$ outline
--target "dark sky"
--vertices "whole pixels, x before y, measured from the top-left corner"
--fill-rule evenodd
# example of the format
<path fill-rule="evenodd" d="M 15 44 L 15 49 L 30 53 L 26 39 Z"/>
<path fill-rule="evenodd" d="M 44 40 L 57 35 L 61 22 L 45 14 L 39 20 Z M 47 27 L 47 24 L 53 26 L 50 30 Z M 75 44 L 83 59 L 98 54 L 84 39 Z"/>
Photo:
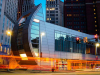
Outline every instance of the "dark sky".
<path fill-rule="evenodd" d="M 37 5 L 41 3 L 43 8 L 44 18 L 45 18 L 46 6 L 46 0 L 34 0 L 35 5 Z M 65 0 L 60 0 L 63 1 Z"/>

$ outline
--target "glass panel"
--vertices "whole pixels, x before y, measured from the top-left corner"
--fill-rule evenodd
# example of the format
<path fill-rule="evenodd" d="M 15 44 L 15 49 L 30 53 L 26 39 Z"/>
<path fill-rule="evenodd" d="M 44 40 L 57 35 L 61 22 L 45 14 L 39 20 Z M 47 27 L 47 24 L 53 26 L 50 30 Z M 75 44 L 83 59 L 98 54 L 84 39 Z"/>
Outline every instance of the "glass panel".
<path fill-rule="evenodd" d="M 38 53 L 39 51 L 39 49 L 37 48 L 35 48 L 33 49 L 35 53 Z"/>
<path fill-rule="evenodd" d="M 39 43 L 39 37 L 35 37 L 37 38 L 31 38 L 31 42 L 34 43 Z"/>
<path fill-rule="evenodd" d="M 43 17 L 43 14 L 41 13 L 37 13 L 37 15 Z"/>
<path fill-rule="evenodd" d="M 35 16 L 35 19 L 42 20 L 44 20 L 43 17 L 37 16 Z"/>
<path fill-rule="evenodd" d="M 82 53 L 81 46 L 81 44 L 79 44 L 79 53 Z"/>
<path fill-rule="evenodd" d="M 55 39 L 55 50 L 58 51 L 58 46 L 59 44 L 57 39 Z"/>
<path fill-rule="evenodd" d="M 56 37 L 57 35 L 57 39 L 60 39 L 60 33 L 57 33 Z"/>
<path fill-rule="evenodd" d="M 43 13 L 43 9 L 41 7 L 39 11 L 39 12 Z"/>
<path fill-rule="evenodd" d="M 39 26 L 39 23 L 33 22 L 32 21 L 32 25 L 36 25 Z"/>
<path fill-rule="evenodd" d="M 77 53 L 75 52 L 77 52 L 77 47 L 76 42 L 73 42 L 73 52 Z"/>
<path fill-rule="evenodd" d="M 64 41 L 64 51 L 67 51 L 67 43 L 68 42 Z"/>
<path fill-rule="evenodd" d="M 34 25 L 33 24 L 31 28 L 37 30 L 39 30 L 39 27 Z"/>
<path fill-rule="evenodd" d="M 35 34 L 39 34 L 39 32 L 40 31 L 31 29 L 31 34 L 34 33 Z"/>
<path fill-rule="evenodd" d="M 39 35 L 31 34 L 31 38 L 34 39 L 40 38 L 39 37 Z"/>
<path fill-rule="evenodd" d="M 39 48 L 39 44 L 36 44 L 32 43 L 32 46 L 35 48 Z"/>

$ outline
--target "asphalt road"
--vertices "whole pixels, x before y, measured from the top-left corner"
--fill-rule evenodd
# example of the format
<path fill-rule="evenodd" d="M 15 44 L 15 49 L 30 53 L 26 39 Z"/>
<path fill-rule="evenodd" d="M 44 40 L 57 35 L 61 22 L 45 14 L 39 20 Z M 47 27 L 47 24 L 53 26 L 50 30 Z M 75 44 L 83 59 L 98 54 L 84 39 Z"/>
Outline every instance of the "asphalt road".
<path fill-rule="evenodd" d="M 2 71 L 1 70 L 0 75 L 100 75 L 100 72 L 86 72 L 82 71 L 70 72 L 61 73 L 55 72 L 54 73 L 50 72 L 43 72 L 41 73 L 32 71 L 28 72 L 30 71 L 26 72 L 28 71 L 18 71 L 8 72 Z"/>

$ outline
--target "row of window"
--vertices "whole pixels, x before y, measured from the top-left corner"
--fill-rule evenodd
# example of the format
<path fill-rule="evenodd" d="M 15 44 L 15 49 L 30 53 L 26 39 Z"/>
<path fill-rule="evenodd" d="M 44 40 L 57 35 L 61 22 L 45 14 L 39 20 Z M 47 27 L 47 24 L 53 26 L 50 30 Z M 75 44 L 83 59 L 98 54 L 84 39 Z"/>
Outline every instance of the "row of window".
<path fill-rule="evenodd" d="M 9 56 L 10 53 L 9 48 L 2 48 L 2 45 L 0 48 L 0 52 L 3 52 L 8 54 Z M 3 49 L 3 50 L 2 51 L 2 49 Z"/>
<path fill-rule="evenodd" d="M 86 22 L 74 22 L 74 24 L 86 24 Z M 67 22 L 67 24 L 72 24 L 72 22 Z"/>
<path fill-rule="evenodd" d="M 50 13 L 58 13 L 58 11 L 50 11 Z M 49 13 L 49 11 L 46 12 Z"/>
<path fill-rule="evenodd" d="M 70 10 L 67 10 L 67 12 L 79 12 L 77 13 L 82 12 L 84 12 L 84 10 L 72 10 L 74 11 Z"/>
<path fill-rule="evenodd" d="M 58 16 L 58 14 L 50 14 L 50 16 Z M 49 16 L 49 14 L 45 15 L 48 16 Z"/>
<path fill-rule="evenodd" d="M 86 26 L 74 26 L 74 28 L 80 28 L 81 27 L 82 28 L 86 28 Z M 72 28 L 72 26 L 67 26 L 67 28 Z"/>

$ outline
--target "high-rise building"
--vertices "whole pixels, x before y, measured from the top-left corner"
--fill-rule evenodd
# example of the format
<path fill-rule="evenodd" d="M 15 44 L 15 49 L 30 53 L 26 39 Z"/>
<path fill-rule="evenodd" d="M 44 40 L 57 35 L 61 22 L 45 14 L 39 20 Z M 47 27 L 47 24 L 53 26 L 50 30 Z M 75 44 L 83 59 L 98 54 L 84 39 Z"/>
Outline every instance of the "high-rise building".
<path fill-rule="evenodd" d="M 6 0 L 5 4 L 5 8 L 4 13 L 6 16 L 7 17 L 14 23 L 18 22 L 17 21 L 17 12 L 18 8 L 17 10 L 18 6 L 18 0 Z"/>
<path fill-rule="evenodd" d="M 65 27 L 76 30 L 90 34 L 94 34 L 92 35 L 97 34 L 99 34 L 99 30 L 100 22 L 99 24 L 100 20 L 99 22 L 100 16 L 100 9 L 99 11 L 100 4 L 100 0 L 65 0 L 64 3 L 64 27 Z"/>
<path fill-rule="evenodd" d="M 18 0 L 18 7 L 17 16 L 17 20 L 20 18 L 23 13 L 31 9 L 34 5 L 34 0 Z"/>
<path fill-rule="evenodd" d="M 0 43 L 4 44 L 5 45 L 9 45 L 10 43 L 10 36 L 7 35 L 7 30 L 12 30 L 14 26 L 14 22 L 13 24 L 12 20 L 10 20 L 7 16 L 6 17 L 4 13 L 5 11 L 6 1 L 8 0 L 0 0 Z M 9 12 L 13 13 L 13 6 L 11 11 L 11 9 L 9 9 L 10 7 L 10 5 L 6 8 L 8 8 L 7 10 L 8 14 Z M 10 4 L 12 4 L 14 4 L 10 2 L 15 1 L 17 0 L 9 0 Z M 8 15 L 12 15 L 12 17 L 14 16 L 11 14 Z M 13 19 L 15 18 L 11 18 Z M 8 2 L 8 4 L 9 4 L 9 3 Z M 8 10 L 9 10 L 9 11 L 8 12 Z"/>
<path fill-rule="evenodd" d="M 59 0 L 46 0 L 46 21 L 50 23 L 52 23 L 58 25 L 63 26 L 63 22 L 64 24 L 63 19 L 63 2 Z"/>

